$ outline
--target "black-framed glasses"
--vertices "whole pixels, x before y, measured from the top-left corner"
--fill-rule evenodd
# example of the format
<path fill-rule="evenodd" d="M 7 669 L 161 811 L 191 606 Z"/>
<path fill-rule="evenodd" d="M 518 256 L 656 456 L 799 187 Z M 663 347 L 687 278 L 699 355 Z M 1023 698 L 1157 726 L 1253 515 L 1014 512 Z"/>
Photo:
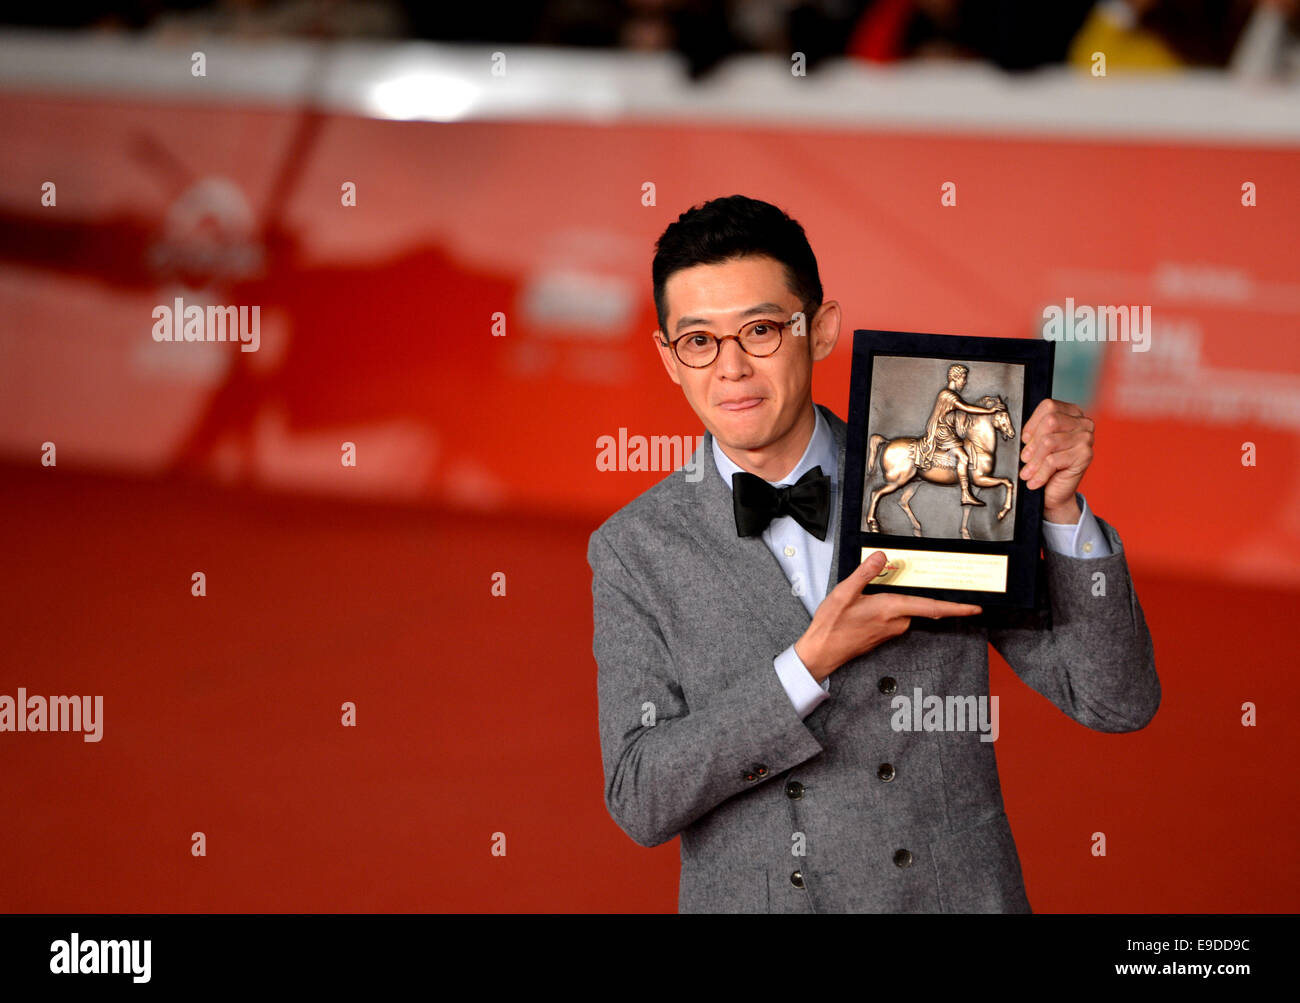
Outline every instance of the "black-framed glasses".
<path fill-rule="evenodd" d="M 722 341 L 734 338 L 745 353 L 753 357 L 766 357 L 776 353 L 782 342 L 784 329 L 794 324 L 797 318 L 781 321 L 769 318 L 762 318 L 750 321 L 741 327 L 737 334 L 719 337 L 707 331 L 693 331 L 682 334 L 671 342 L 663 341 L 665 345 L 671 344 L 675 355 L 682 364 L 691 368 L 703 368 L 712 364 L 719 355 Z"/>

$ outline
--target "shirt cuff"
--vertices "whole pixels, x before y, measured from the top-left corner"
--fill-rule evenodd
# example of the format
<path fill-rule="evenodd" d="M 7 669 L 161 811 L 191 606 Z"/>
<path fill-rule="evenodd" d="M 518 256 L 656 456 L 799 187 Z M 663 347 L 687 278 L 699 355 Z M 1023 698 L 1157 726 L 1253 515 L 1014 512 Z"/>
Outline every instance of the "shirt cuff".
<path fill-rule="evenodd" d="M 800 718 L 804 718 L 829 697 L 829 679 L 818 684 L 795 651 L 793 645 L 776 656 L 773 664 L 780 681 Z"/>
<path fill-rule="evenodd" d="M 1110 547 L 1096 519 L 1087 506 L 1086 498 L 1076 491 L 1076 499 L 1081 510 L 1081 517 L 1076 524 L 1053 523 L 1044 519 L 1042 523 L 1044 540 L 1044 546 L 1056 553 L 1087 559 L 1105 557 L 1111 554 Z"/>

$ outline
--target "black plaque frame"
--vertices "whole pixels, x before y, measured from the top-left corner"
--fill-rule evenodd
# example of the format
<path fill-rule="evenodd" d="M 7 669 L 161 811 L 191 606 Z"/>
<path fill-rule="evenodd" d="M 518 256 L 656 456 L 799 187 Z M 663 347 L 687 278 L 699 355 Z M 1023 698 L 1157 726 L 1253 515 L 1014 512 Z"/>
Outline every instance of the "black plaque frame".
<path fill-rule="evenodd" d="M 1051 396 L 1055 344 L 1047 340 L 981 337 L 858 329 L 854 334 L 837 582 L 845 579 L 861 562 L 861 548 L 925 550 L 1004 555 L 1008 558 L 1006 593 L 973 590 L 925 588 L 881 584 L 865 586 L 864 594 L 887 592 L 924 596 L 1009 611 L 1042 608 L 1046 600 L 1046 584 L 1041 554 L 1042 540 L 1043 488 L 1028 489 L 1018 475 L 1024 464 L 1017 458 L 1017 498 L 1012 541 L 990 541 L 891 535 L 861 531 L 871 388 L 876 355 L 909 356 L 958 362 L 962 359 L 1023 364 L 1025 376 L 1018 434 L 1041 401 Z"/>

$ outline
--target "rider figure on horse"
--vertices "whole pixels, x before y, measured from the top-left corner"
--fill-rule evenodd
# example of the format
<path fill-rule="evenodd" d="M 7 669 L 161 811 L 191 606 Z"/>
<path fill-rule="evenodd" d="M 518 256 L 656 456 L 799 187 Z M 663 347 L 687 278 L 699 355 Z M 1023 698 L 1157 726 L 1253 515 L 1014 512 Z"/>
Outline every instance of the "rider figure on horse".
<path fill-rule="evenodd" d="M 971 493 L 968 478 L 968 468 L 977 463 L 974 444 L 959 436 L 954 425 L 959 411 L 975 414 L 992 414 L 1004 409 L 1004 405 L 982 407 L 966 403 L 959 394 L 966 384 L 968 368 L 957 363 L 949 367 L 947 387 L 938 393 L 924 436 L 918 440 L 916 466 L 921 469 L 928 469 L 933 465 L 937 450 L 947 453 L 955 462 L 962 493 L 962 505 L 981 506 L 985 504 Z"/>

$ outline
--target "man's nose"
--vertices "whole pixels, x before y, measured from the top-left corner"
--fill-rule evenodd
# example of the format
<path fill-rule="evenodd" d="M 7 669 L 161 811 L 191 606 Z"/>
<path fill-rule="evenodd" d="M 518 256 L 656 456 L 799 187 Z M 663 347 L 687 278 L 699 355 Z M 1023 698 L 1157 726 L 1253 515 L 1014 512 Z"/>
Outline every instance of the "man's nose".
<path fill-rule="evenodd" d="M 719 347 L 719 354 L 715 364 L 721 373 L 728 375 L 743 375 L 750 370 L 749 357 L 741 347 L 738 340 L 732 337 L 722 341 Z"/>

